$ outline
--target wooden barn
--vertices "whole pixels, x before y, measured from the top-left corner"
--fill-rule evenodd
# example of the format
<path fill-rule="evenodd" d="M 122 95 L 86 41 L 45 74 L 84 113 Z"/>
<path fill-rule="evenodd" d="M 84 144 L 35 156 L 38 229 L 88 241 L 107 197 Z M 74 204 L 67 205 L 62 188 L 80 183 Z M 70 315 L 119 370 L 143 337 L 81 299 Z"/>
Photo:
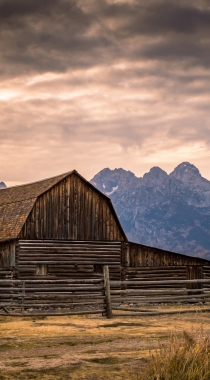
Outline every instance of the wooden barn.
<path fill-rule="evenodd" d="M 99 191 L 74 170 L 70 172 L 51 178 L 32 183 L 0 190 L 0 278 L 27 279 L 65 279 L 92 278 L 101 275 L 104 264 L 109 266 L 111 280 L 129 280 L 141 278 L 160 278 L 174 276 L 187 279 L 208 277 L 210 272 L 209 261 L 132 243 L 128 241 L 109 198 Z"/>

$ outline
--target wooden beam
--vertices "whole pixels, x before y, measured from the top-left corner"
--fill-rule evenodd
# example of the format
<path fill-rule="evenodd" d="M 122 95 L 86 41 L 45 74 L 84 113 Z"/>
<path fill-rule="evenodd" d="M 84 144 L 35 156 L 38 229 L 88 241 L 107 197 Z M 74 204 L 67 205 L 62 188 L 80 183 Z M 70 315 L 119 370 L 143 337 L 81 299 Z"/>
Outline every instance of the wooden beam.
<path fill-rule="evenodd" d="M 109 268 L 106 264 L 103 268 L 104 280 L 105 299 L 106 307 L 106 315 L 109 319 L 113 318 L 111 303 L 110 287 L 109 272 Z"/>

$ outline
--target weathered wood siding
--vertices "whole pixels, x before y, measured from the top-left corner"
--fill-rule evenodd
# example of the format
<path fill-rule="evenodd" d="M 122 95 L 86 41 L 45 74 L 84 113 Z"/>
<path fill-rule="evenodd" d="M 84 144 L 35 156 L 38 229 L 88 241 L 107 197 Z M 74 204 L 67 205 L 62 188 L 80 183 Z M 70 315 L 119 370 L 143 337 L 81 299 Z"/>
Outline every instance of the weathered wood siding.
<path fill-rule="evenodd" d="M 15 265 L 15 242 L 13 241 L 10 242 L 0 243 L 0 279 L 5 279 L 12 278 L 13 276 L 13 272 Z"/>
<path fill-rule="evenodd" d="M 12 269 L 10 268 L 0 268 L 0 280 L 3 279 L 12 279 L 14 275 L 14 273 Z"/>
<path fill-rule="evenodd" d="M 180 284 L 172 284 L 168 287 L 183 288 L 182 280 L 199 279 L 206 278 L 210 270 L 208 270 L 210 263 L 209 261 L 200 259 L 165 251 L 160 249 L 145 246 L 138 244 L 127 242 L 122 242 L 122 266 L 121 277 L 122 281 L 136 281 L 136 288 L 150 289 L 155 285 L 141 285 L 145 281 L 157 281 L 156 285 L 158 288 L 158 282 L 175 279 L 180 280 Z M 202 287 L 202 283 L 195 283 L 193 284 L 188 284 L 186 288 L 195 289 Z M 206 276 L 203 276 L 203 268 L 205 265 L 205 272 Z"/>
<path fill-rule="evenodd" d="M 29 240 L 18 240 L 16 247 L 16 278 L 21 279 L 77 279 L 100 278 L 103 274 L 103 265 L 109 265 L 110 277 L 112 279 L 120 280 L 121 272 L 121 242 L 103 242 L 66 241 L 52 240 L 47 241 Z"/>
<path fill-rule="evenodd" d="M 203 269 L 203 278 L 206 279 L 210 279 L 210 266 L 204 266 Z M 207 285 L 205 286 L 210 288 L 210 284 L 205 284 Z"/>
<path fill-rule="evenodd" d="M 142 245 L 129 242 L 124 242 L 123 245 L 122 261 L 122 265 L 126 267 L 143 267 L 180 266 L 190 266 L 197 265 L 199 266 L 210 265 L 210 261 L 192 257 L 187 256 L 175 253 L 162 250 L 157 248 L 147 247 Z"/>
<path fill-rule="evenodd" d="M 5 315 L 6 312 L 11 315 L 23 315 L 26 310 L 28 315 L 54 315 L 93 314 L 106 313 L 106 300 L 104 292 L 104 280 L 101 274 L 101 278 L 93 279 L 75 279 L 37 280 L 32 279 L 16 280 L 0 280 L 0 287 L 2 290 L 0 293 L 0 315 Z"/>
<path fill-rule="evenodd" d="M 0 243 L 0 269 L 8 268 L 16 266 L 15 265 L 15 242 L 13 241 L 10 242 Z"/>
<path fill-rule="evenodd" d="M 107 241 L 122 241 L 126 239 L 112 206 L 109 200 L 98 192 L 90 185 L 84 181 L 76 174 L 72 174 L 53 187 L 38 198 L 19 236 L 22 239 L 59 239 L 82 240 Z"/>

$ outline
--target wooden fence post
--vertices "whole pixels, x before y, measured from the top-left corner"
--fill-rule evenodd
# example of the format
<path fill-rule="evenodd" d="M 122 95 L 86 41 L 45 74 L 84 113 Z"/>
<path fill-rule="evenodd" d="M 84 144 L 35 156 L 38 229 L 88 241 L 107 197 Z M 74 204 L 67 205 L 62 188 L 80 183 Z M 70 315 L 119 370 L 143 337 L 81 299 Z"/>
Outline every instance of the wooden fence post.
<path fill-rule="evenodd" d="M 109 272 L 109 268 L 106 264 L 103 268 L 104 280 L 105 299 L 106 309 L 106 315 L 109 319 L 113 318 L 112 308 L 111 303 L 110 286 Z"/>

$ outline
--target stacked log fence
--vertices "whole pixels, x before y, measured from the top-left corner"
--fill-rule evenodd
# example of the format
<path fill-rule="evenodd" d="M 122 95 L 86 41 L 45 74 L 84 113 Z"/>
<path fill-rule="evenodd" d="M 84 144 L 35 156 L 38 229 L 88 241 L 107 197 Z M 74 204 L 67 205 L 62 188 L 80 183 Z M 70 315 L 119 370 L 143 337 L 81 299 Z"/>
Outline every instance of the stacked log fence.
<path fill-rule="evenodd" d="M 173 266 L 133 267 L 124 267 L 122 273 L 122 281 L 120 282 L 120 290 L 115 289 L 119 284 L 117 281 L 111 281 L 111 297 L 113 310 L 123 310 L 131 311 L 138 307 L 135 311 L 139 311 L 147 305 L 154 306 L 164 304 L 196 304 L 200 303 L 203 305 L 210 302 L 210 267 L 206 266 L 205 267 L 192 265 L 188 266 L 178 265 Z"/>
<path fill-rule="evenodd" d="M 109 318 L 112 318 L 112 310 L 137 311 L 144 312 L 145 305 L 184 304 L 199 304 L 204 305 L 210 303 L 210 272 L 209 267 L 174 266 L 168 267 L 130 267 L 122 268 L 122 280 L 114 279 L 109 273 L 109 267 L 103 264 L 103 273 L 97 274 L 97 277 L 65 279 L 49 279 L 41 278 L 18 279 L 6 278 L 0 279 L 0 315 L 19 315 L 57 315 L 100 314 L 105 315 Z"/>
<path fill-rule="evenodd" d="M 120 283 L 111 280 L 111 297 L 113 310 L 120 305 L 131 304 L 137 305 L 169 303 L 203 303 L 210 302 L 210 279 L 182 280 L 172 280 L 148 281 L 142 280 L 140 284 L 139 281 L 121 281 L 122 290 L 116 290 L 112 288 Z M 200 287 L 197 289 L 191 289 L 187 287 L 190 285 L 202 285 L 202 290 Z"/>
<path fill-rule="evenodd" d="M 95 314 L 107 314 L 106 309 L 106 301 L 104 285 L 104 279 L 102 279 L 58 280 L 0 280 L 0 314 L 5 316 L 5 313 L 9 315 L 62 315 Z"/>

